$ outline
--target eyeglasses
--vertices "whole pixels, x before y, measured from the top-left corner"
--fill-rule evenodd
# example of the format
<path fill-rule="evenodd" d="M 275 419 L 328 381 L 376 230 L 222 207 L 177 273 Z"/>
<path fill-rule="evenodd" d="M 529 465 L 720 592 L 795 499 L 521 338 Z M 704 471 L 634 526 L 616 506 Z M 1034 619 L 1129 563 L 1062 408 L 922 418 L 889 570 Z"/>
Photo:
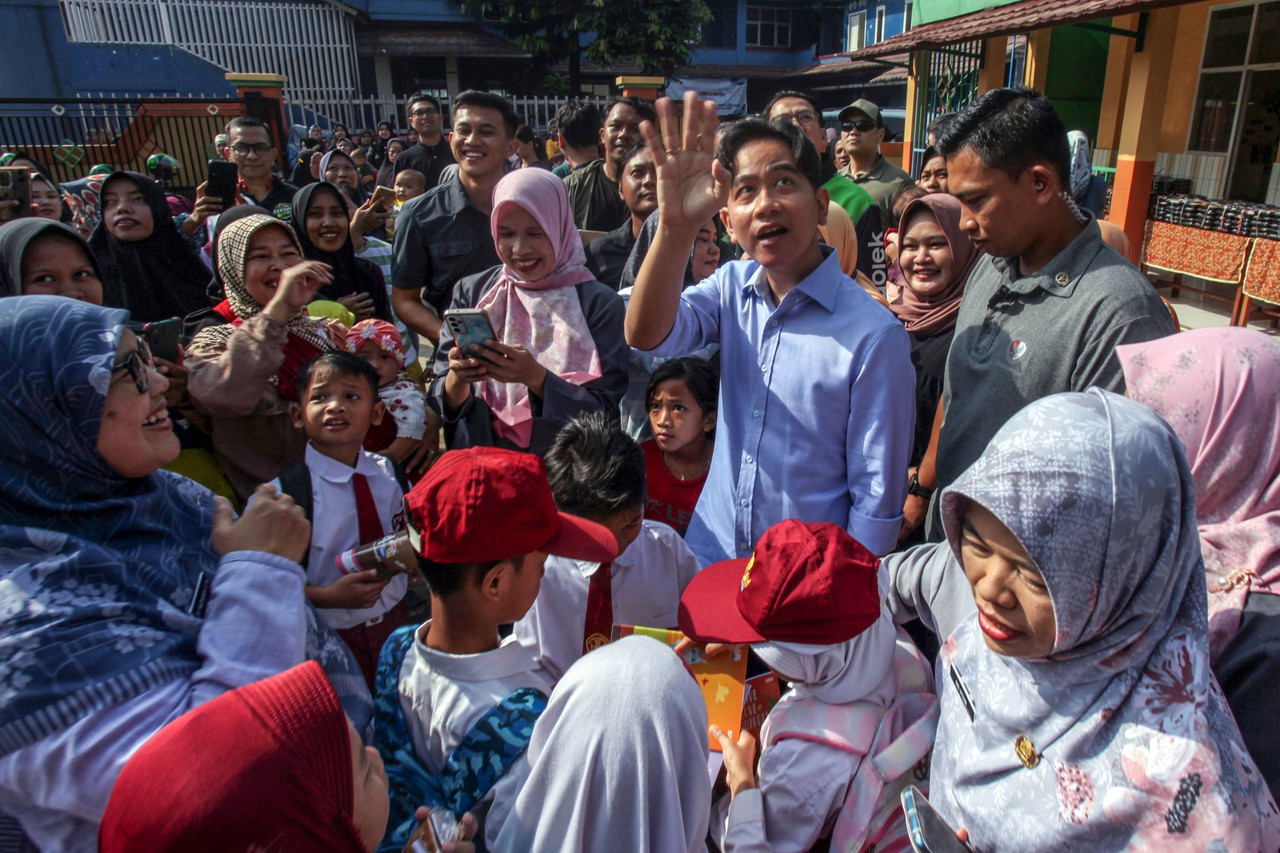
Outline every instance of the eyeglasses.
<path fill-rule="evenodd" d="M 249 144 L 239 142 L 232 145 L 231 149 L 236 155 L 243 156 L 247 156 L 252 153 L 260 157 L 266 156 L 272 149 L 272 145 L 264 143 Z"/>
<path fill-rule="evenodd" d="M 868 132 L 879 126 L 875 122 L 867 119 L 842 122 L 841 127 L 843 131 L 848 132 L 855 130 L 863 133 Z"/>
<path fill-rule="evenodd" d="M 439 111 L 433 108 L 427 108 L 423 109 L 416 109 L 409 114 L 413 117 L 427 117 L 439 115 Z"/>
<path fill-rule="evenodd" d="M 817 115 L 813 111 L 807 110 L 803 110 L 795 113 L 780 113 L 774 117 L 788 119 L 804 127 L 810 127 L 817 123 L 818 119 Z"/>
<path fill-rule="evenodd" d="M 111 374 L 127 369 L 141 395 L 147 393 L 150 385 L 149 370 L 154 368 L 154 363 L 151 351 L 145 340 L 139 336 L 137 340 L 138 348 L 127 355 L 121 363 L 111 365 Z"/>

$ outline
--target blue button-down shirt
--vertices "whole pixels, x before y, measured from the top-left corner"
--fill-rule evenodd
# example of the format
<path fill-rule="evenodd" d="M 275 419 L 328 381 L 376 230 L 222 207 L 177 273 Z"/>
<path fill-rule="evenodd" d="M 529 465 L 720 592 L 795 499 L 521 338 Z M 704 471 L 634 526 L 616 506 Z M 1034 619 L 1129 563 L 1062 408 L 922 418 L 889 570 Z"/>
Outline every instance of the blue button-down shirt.
<path fill-rule="evenodd" d="M 710 472 L 685 540 L 703 564 L 750 554 L 758 538 L 772 525 L 789 518 L 839 524 L 871 551 L 882 556 L 895 546 L 902 518 L 914 424 L 914 377 L 908 336 L 896 318 L 841 272 L 837 254 L 825 246 L 826 260 L 774 307 L 763 268 L 751 261 L 729 262 L 708 279 L 684 291 L 675 324 L 653 355 L 674 356 L 718 342 L 722 352 L 718 423 Z"/>

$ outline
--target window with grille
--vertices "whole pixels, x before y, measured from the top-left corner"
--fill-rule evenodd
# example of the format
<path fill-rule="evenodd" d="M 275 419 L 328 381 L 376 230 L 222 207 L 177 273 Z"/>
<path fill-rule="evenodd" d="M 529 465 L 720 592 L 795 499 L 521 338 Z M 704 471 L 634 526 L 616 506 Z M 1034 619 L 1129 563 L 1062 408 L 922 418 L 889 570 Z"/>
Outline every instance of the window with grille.
<path fill-rule="evenodd" d="M 772 48 L 791 48 L 791 10 L 787 8 L 764 6 L 747 6 L 746 43 L 747 47 Z"/>

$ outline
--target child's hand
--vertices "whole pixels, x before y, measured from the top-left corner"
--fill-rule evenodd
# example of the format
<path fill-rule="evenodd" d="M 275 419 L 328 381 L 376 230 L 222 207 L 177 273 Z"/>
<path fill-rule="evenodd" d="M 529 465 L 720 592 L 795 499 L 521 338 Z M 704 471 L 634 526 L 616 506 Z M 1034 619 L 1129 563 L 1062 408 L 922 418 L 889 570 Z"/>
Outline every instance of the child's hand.
<path fill-rule="evenodd" d="M 755 769 L 756 741 L 750 732 L 743 730 L 736 742 L 716 726 L 712 725 L 709 729 L 711 735 L 719 741 L 724 761 L 727 781 L 731 796 L 735 796 L 742 791 L 756 788 Z"/>
<path fill-rule="evenodd" d="M 235 518 L 229 501 L 221 497 L 215 497 L 212 542 L 220 556 L 239 550 L 249 550 L 270 553 L 299 563 L 309 547 L 311 528 L 302 509 L 287 495 L 279 494 L 273 486 L 265 483 L 256 490 L 245 512 L 239 519 Z"/>
<path fill-rule="evenodd" d="M 307 595 L 312 604 L 318 608 L 329 608 L 355 610 L 368 608 L 377 604 L 383 590 L 390 579 L 380 579 L 375 569 L 348 574 L 326 586 L 307 586 Z"/>

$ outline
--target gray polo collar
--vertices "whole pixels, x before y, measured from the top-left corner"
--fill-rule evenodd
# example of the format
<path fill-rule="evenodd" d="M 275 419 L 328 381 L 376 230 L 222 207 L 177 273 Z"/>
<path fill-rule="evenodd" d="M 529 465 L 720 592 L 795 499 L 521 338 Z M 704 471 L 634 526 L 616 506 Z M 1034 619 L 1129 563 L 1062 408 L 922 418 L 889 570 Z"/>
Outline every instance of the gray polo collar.
<path fill-rule="evenodd" d="M 1017 258 L 993 258 L 991 262 L 1001 277 L 1004 289 L 1021 294 L 1030 294 L 1038 288 L 1051 295 L 1066 298 L 1072 295 L 1077 284 L 1104 246 L 1100 229 L 1093 214 L 1089 214 L 1089 219 L 1079 235 L 1037 273 L 1025 276 L 1017 276 Z"/>

